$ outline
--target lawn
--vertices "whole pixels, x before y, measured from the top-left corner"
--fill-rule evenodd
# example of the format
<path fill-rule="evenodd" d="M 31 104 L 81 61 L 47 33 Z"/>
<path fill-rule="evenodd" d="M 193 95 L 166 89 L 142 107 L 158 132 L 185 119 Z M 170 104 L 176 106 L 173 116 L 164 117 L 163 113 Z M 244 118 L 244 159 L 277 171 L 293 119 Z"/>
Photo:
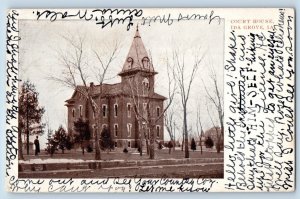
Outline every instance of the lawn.
<path fill-rule="evenodd" d="M 83 155 L 81 151 L 73 149 L 69 151 L 67 149 L 63 155 L 60 151 L 56 153 L 52 157 L 44 152 L 41 153 L 37 156 L 31 155 L 24 155 L 25 160 L 32 159 L 71 159 L 94 160 L 95 153 L 94 155 L 93 151 L 92 153 L 87 153 L 87 152 Z M 122 153 L 124 152 L 116 150 L 109 152 L 101 151 L 101 159 L 104 160 L 145 160 L 149 159 L 149 157 L 145 152 L 141 157 L 140 154 L 135 150 L 133 149 L 127 153 Z M 179 148 L 178 148 L 174 151 L 172 150 L 170 155 L 169 153 L 169 149 L 165 149 L 157 150 L 155 152 L 155 159 L 183 159 L 185 153 Z M 190 156 L 190 158 L 223 158 L 223 152 L 219 153 L 215 151 L 211 150 L 207 150 L 203 151 L 203 155 L 199 150 L 195 151 L 191 151 L 189 152 Z"/>

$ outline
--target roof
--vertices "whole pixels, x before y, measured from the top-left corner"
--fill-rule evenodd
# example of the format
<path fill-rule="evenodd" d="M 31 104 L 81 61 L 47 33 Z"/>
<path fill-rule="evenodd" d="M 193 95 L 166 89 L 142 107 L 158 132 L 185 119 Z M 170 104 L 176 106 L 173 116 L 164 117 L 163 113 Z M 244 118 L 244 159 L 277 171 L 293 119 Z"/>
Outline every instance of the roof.
<path fill-rule="evenodd" d="M 151 98 L 160 99 L 166 100 L 167 98 L 159 94 L 155 93 L 153 94 L 155 95 L 151 96 Z"/>
<path fill-rule="evenodd" d="M 102 92 L 103 93 L 105 93 L 105 95 L 114 95 L 121 94 L 122 92 L 122 87 L 121 83 L 117 83 L 115 84 L 102 84 L 102 88 L 100 85 L 97 85 L 93 86 L 93 91 L 92 95 L 94 96 L 98 95 Z"/>
<path fill-rule="evenodd" d="M 121 73 L 118 75 L 121 75 L 128 72 L 128 71 L 132 71 L 141 70 L 151 72 L 155 72 L 151 61 L 146 50 L 139 32 L 138 25 L 133 39 L 133 40 L 124 64 Z"/>
<path fill-rule="evenodd" d="M 118 84 L 102 84 L 102 87 L 99 85 L 92 85 L 93 89 L 91 90 L 90 90 L 91 86 L 87 87 L 89 91 L 93 91 L 92 92 L 92 96 L 94 97 L 98 96 L 101 92 L 104 93 L 106 94 L 104 95 L 115 95 L 122 94 L 122 90 L 121 83 L 116 83 Z M 76 86 L 76 87 L 70 99 L 69 99 L 64 102 L 70 103 L 75 102 L 75 96 L 78 91 L 78 90 L 85 91 L 85 86 L 79 85 L 81 86 Z M 100 89 L 102 88 L 102 90 Z"/>
<path fill-rule="evenodd" d="M 124 91 L 123 90 L 122 85 L 121 83 L 118 83 L 114 84 L 102 84 L 102 92 L 104 97 L 111 96 L 122 95 L 127 96 L 131 95 Z M 101 91 L 101 86 L 99 85 L 93 85 L 92 96 L 92 97 L 96 97 L 100 95 Z M 66 102 L 69 104 L 75 102 L 75 98 L 74 98 L 79 89 L 83 89 L 86 87 L 82 86 L 77 86 L 71 98 L 65 101 Z M 162 100 L 166 100 L 167 98 L 159 94 L 155 93 L 151 96 L 148 96 L 149 98 L 154 99 Z M 88 87 L 89 91 L 91 87 Z"/>

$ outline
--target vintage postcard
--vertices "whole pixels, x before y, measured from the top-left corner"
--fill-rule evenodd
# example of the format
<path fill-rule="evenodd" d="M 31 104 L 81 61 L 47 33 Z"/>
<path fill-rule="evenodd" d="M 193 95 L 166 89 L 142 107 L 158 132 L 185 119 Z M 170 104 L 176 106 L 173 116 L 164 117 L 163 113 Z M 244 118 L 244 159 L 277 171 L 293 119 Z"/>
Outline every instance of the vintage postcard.
<path fill-rule="evenodd" d="M 96 9 L 12 9 L 7 11 L 6 78 L 6 190 L 12 192 L 274 192 L 288 192 L 295 190 L 295 19 L 294 10 L 289 8 L 216 9 L 212 8 L 116 9 L 100 8 Z"/>

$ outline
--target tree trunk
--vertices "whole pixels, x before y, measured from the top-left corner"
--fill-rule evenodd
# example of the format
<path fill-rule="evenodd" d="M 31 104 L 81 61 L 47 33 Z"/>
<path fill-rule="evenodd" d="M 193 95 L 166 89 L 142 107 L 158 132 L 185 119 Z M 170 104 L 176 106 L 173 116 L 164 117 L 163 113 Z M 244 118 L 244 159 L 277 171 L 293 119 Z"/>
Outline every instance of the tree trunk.
<path fill-rule="evenodd" d="M 183 151 L 183 147 L 184 147 L 184 141 L 185 141 L 185 134 L 184 134 L 184 130 L 182 134 L 182 145 L 181 145 L 181 151 Z M 183 130 L 183 129 L 182 129 Z"/>
<path fill-rule="evenodd" d="M 142 147 L 142 138 L 140 138 L 140 147 L 139 145 L 140 151 L 140 156 L 142 156 L 142 150 L 143 152 Z"/>
<path fill-rule="evenodd" d="M 145 129 L 141 128 L 140 122 L 138 123 L 139 135 L 139 147 L 138 145 L 139 149 L 139 152 L 141 157 L 143 152 L 142 145 L 142 140 L 143 142 L 142 137 L 142 133 L 145 133 L 141 131 Z"/>
<path fill-rule="evenodd" d="M 202 138 L 200 136 L 200 144 L 201 154 L 203 154 L 202 147 Z"/>
<path fill-rule="evenodd" d="M 217 153 L 220 153 L 220 138 L 217 134 L 217 146 L 216 144 Z"/>
<path fill-rule="evenodd" d="M 148 154 L 149 156 L 149 150 L 150 152 L 149 147 L 149 143 L 147 138 L 146 143 L 147 156 Z"/>
<path fill-rule="evenodd" d="M 146 129 L 144 135 L 145 136 L 146 146 L 146 152 L 148 156 L 149 154 L 149 147 L 148 136 L 146 132 Z"/>
<path fill-rule="evenodd" d="M 187 114 L 186 107 L 184 107 L 184 129 L 185 139 L 184 137 L 185 145 L 185 158 L 189 158 L 189 152 L 188 141 L 188 137 L 187 122 Z"/>
<path fill-rule="evenodd" d="M 150 155 L 150 159 L 154 159 L 155 158 L 154 151 L 155 153 L 154 138 L 154 130 L 151 124 L 150 131 L 150 143 L 149 150 L 150 154 L 148 155 Z"/>
<path fill-rule="evenodd" d="M 176 143 L 175 139 L 172 141 L 173 145 L 173 151 L 175 151 Z"/>
<path fill-rule="evenodd" d="M 18 159 L 20 160 L 24 160 L 23 153 L 23 148 L 22 139 L 21 135 L 22 137 L 21 129 L 19 129 L 18 132 Z"/>
<path fill-rule="evenodd" d="M 100 146 L 99 145 L 98 135 L 96 134 L 98 134 L 96 131 L 95 140 L 95 160 L 101 160 Z"/>

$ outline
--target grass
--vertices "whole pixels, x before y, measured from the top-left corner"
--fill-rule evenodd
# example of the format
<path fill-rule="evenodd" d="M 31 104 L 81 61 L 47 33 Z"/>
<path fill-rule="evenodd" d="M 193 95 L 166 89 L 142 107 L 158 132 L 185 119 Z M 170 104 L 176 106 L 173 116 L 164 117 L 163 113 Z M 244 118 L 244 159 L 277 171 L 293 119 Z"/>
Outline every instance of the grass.
<path fill-rule="evenodd" d="M 41 159 L 50 159 L 48 158 L 57 159 L 75 159 L 90 160 L 94 160 L 95 153 L 89 153 L 85 152 L 84 156 L 79 150 L 77 151 L 73 149 L 69 151 L 65 149 L 65 153 L 63 155 L 60 150 L 59 152 L 54 154 L 53 157 L 52 157 L 44 152 L 40 153 L 38 156 L 30 155 L 24 155 L 25 160 L 38 158 Z M 149 159 L 149 156 L 145 153 L 144 152 L 142 156 L 135 150 L 133 149 L 127 153 L 123 153 L 122 151 L 117 151 L 117 150 L 109 152 L 101 151 L 101 159 L 104 160 L 145 160 Z M 172 150 L 170 155 L 169 153 L 169 149 L 165 149 L 157 150 L 155 152 L 155 159 L 183 159 L 185 154 L 185 152 L 178 148 L 174 151 Z M 190 158 L 223 158 L 223 152 L 219 153 L 215 153 L 217 152 L 212 150 L 213 151 L 207 150 L 203 151 L 202 155 L 201 152 L 197 150 L 198 151 L 191 151 L 189 152 Z"/>

